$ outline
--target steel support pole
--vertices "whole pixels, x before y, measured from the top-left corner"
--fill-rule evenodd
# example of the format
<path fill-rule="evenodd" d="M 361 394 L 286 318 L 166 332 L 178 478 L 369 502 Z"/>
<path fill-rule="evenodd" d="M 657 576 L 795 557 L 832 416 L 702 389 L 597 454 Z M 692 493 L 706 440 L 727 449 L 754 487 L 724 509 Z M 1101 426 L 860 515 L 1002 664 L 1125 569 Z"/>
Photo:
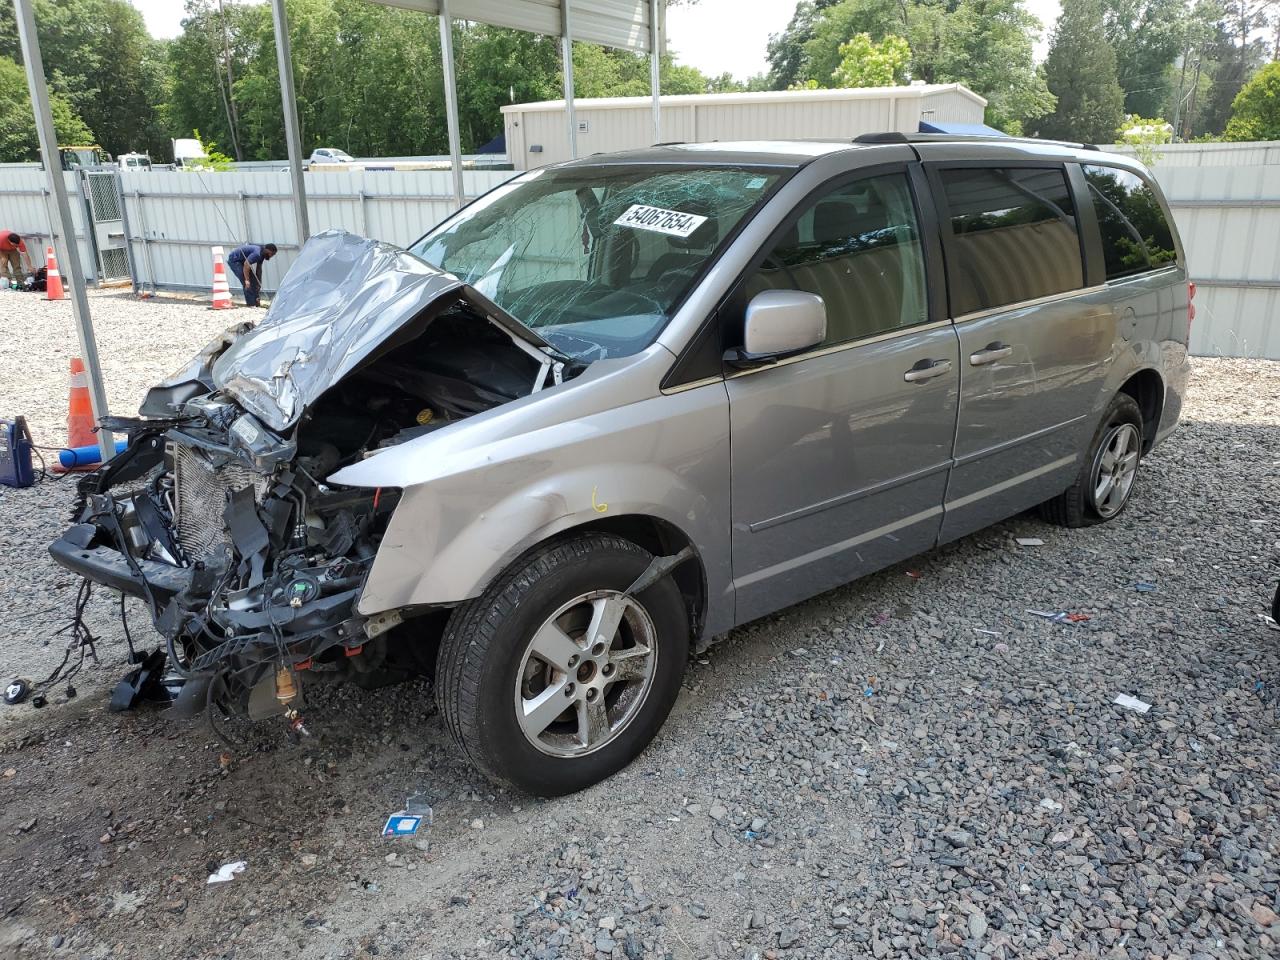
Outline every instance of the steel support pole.
<path fill-rule="evenodd" d="M 575 108 L 573 52 L 570 7 L 572 0 L 561 0 L 562 53 L 564 94 L 568 127 L 570 158 L 577 159 L 578 153 L 577 126 Z"/>
<path fill-rule="evenodd" d="M 650 48 L 651 87 L 654 139 L 655 143 L 662 142 L 660 92 L 660 79 L 661 47 L 660 25 L 662 4 L 661 0 L 650 0 Z"/>
<path fill-rule="evenodd" d="M 92 411 L 95 424 L 109 414 L 101 368 L 87 297 L 84 272 L 76 242 L 70 206 L 62 171 L 31 0 L 14 0 L 15 15 L 44 168 L 52 200 L 50 216 L 53 241 L 70 296 L 80 353 L 86 368 Z M 99 429 L 97 437 L 103 463 L 115 455 L 114 440 L 109 430 Z"/>
<path fill-rule="evenodd" d="M 294 85 L 289 32 L 284 0 L 271 0 L 281 93 L 283 114 L 294 201 L 298 245 L 302 246 L 310 236 L 308 212 L 303 174 L 300 133 Z M 255 238 L 243 237 L 243 242 L 250 242 Z"/>
<path fill-rule="evenodd" d="M 439 18 L 441 51 L 449 148 L 452 168 L 455 200 L 460 209 L 465 203 L 465 195 L 462 169 L 456 81 L 453 50 L 452 23 L 448 0 L 439 0 Z"/>

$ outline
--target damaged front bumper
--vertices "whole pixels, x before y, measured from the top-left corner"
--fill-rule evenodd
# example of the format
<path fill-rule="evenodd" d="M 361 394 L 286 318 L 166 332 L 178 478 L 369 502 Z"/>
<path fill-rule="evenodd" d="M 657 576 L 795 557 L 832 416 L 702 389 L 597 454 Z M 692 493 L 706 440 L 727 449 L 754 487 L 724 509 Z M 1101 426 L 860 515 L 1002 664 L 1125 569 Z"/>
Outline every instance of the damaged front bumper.
<path fill-rule="evenodd" d="M 147 395 L 140 408 L 141 419 L 105 418 L 103 426 L 130 437 L 128 448 L 82 480 L 73 526 L 50 547 L 55 560 L 70 570 L 146 602 L 172 668 L 210 699 L 230 711 L 255 715 L 294 708 L 300 695 L 299 671 L 344 676 L 368 686 L 412 675 L 430 661 L 426 643 L 404 644 L 389 652 L 386 632 L 406 618 L 445 609 L 465 596 L 357 613 L 357 604 L 401 492 L 398 486 L 341 486 L 326 479 L 390 447 L 427 441 L 429 434 L 565 381 L 583 369 L 465 283 L 396 247 L 330 231 L 309 240 L 260 324 L 234 326 Z"/>
<path fill-rule="evenodd" d="M 184 421 L 113 420 L 111 428 L 130 432 L 130 446 L 100 470 L 82 479 L 74 524 L 49 547 L 53 559 L 74 573 L 143 601 L 164 641 L 171 668 L 186 681 L 178 706 L 188 713 L 215 701 L 224 711 L 259 718 L 292 710 L 301 702 L 297 671 L 309 669 L 339 673 L 362 670 L 351 662 L 400 619 L 398 614 L 367 618 L 353 611 L 376 550 L 376 534 L 395 505 L 395 491 L 334 490 L 309 478 L 302 463 L 277 463 L 255 474 L 228 444 L 216 410 L 208 416 Z M 221 489 L 220 525 L 210 535 L 207 503 Z M 207 470 L 208 474 L 183 491 L 183 469 Z"/>

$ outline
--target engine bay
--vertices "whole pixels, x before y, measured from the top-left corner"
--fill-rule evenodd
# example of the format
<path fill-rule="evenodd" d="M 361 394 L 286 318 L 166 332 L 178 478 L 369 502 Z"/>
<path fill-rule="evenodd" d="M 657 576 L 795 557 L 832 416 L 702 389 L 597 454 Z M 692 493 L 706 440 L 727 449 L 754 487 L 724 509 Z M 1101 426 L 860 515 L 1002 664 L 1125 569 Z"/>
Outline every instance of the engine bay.
<path fill-rule="evenodd" d="M 400 680 L 430 668 L 430 644 L 414 634 L 415 623 L 425 629 L 438 609 L 408 609 L 365 617 L 356 613 L 356 601 L 402 491 L 345 487 L 324 482 L 336 470 L 539 390 L 577 371 L 507 332 L 463 300 L 435 314 L 427 311 L 378 346 L 360 365 L 324 390 L 287 431 L 274 430 L 208 377 L 166 393 L 166 416 L 156 417 L 156 403 L 143 403 L 144 418 L 109 418 L 103 424 L 129 437 L 128 449 L 80 482 L 73 526 L 50 549 L 56 560 L 87 578 L 144 600 L 163 642 L 169 670 L 181 681 L 173 707 L 180 716 L 219 711 L 259 719 L 284 713 L 295 731 L 305 731 L 300 711 L 305 683 L 347 678 L 367 686 Z M 206 372 L 219 350 L 207 353 Z"/>

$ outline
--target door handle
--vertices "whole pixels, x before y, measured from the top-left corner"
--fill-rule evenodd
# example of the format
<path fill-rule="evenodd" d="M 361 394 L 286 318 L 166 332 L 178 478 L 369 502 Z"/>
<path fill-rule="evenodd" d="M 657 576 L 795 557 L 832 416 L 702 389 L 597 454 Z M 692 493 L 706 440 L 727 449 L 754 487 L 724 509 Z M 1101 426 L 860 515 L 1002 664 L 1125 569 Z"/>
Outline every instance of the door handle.
<path fill-rule="evenodd" d="M 952 371 L 952 364 L 950 360 L 942 360 L 934 361 L 923 361 L 904 373 L 904 381 L 916 383 L 923 382 L 948 373 Z M 926 362 L 928 366 L 923 366 Z"/>
<path fill-rule="evenodd" d="M 1010 357 L 1013 353 L 1012 347 L 997 341 L 970 355 L 969 361 L 972 366 L 980 366 L 992 363 Z"/>

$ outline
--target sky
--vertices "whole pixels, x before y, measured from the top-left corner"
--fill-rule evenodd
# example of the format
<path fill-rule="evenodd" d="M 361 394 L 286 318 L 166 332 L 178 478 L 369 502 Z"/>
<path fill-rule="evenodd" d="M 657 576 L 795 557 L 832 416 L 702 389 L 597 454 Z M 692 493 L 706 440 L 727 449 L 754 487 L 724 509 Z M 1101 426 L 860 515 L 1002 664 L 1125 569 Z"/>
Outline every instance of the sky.
<path fill-rule="evenodd" d="M 682 5 L 668 9 L 668 44 L 677 53 L 679 62 L 693 66 L 712 76 L 727 72 L 742 80 L 767 70 L 766 47 L 770 34 L 782 32 L 790 19 L 796 5 L 788 0 L 701 0 L 692 6 Z M 179 34 L 184 5 L 176 0 L 130 0 L 143 14 L 153 36 L 168 38 Z M 1024 0 L 1026 7 L 1046 25 L 1036 51 L 1036 60 L 1042 60 L 1047 51 L 1049 32 L 1060 11 L 1060 0 Z"/>

